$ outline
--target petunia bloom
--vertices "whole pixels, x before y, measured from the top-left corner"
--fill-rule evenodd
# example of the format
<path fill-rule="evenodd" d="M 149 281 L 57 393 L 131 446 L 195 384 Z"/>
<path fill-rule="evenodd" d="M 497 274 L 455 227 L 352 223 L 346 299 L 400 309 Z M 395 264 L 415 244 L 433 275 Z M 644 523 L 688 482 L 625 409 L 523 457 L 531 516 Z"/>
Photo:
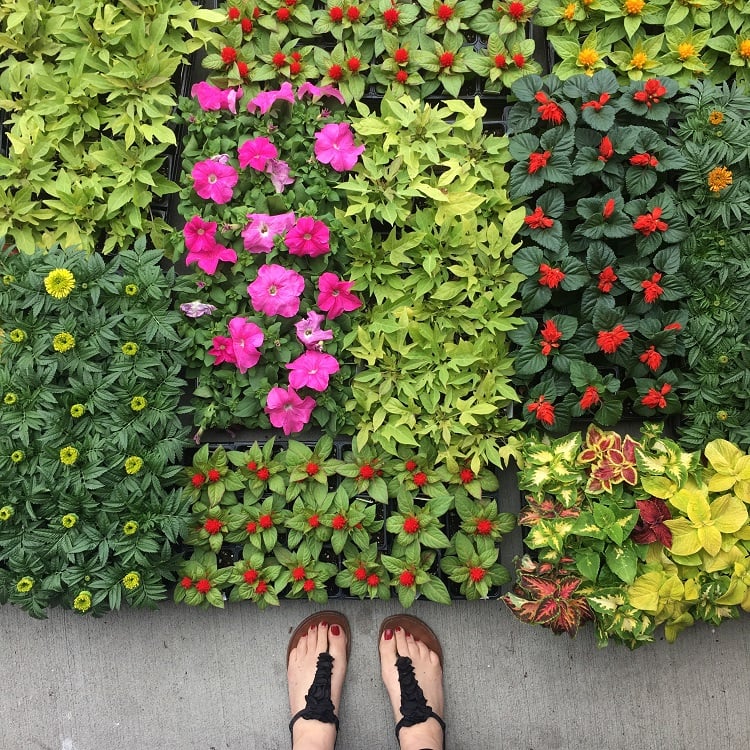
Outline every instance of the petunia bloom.
<path fill-rule="evenodd" d="M 236 115 L 236 108 L 237 100 L 241 98 L 243 94 L 242 89 L 222 89 L 214 86 L 205 81 L 194 84 L 191 90 L 191 96 L 196 97 L 202 110 L 206 111 L 226 109 Z"/>
<path fill-rule="evenodd" d="M 253 322 L 239 316 L 231 319 L 228 324 L 234 355 L 234 361 L 239 371 L 243 374 L 250 368 L 256 365 L 260 357 L 260 352 L 257 347 L 262 345 L 264 338 L 262 330 Z"/>
<path fill-rule="evenodd" d="M 248 290 L 253 308 L 258 312 L 262 312 L 270 316 L 277 315 L 284 317 L 292 317 L 298 313 L 300 302 L 300 296 L 304 289 L 304 279 L 299 273 L 276 264 L 263 265 L 259 270 L 257 278 L 248 286 Z"/>
<path fill-rule="evenodd" d="M 200 253 L 208 251 L 216 244 L 215 235 L 217 228 L 217 222 L 205 221 L 199 216 L 195 215 L 184 225 L 183 232 L 185 245 L 188 250 Z"/>
<path fill-rule="evenodd" d="M 265 171 L 269 176 L 276 192 L 283 193 L 285 187 L 294 183 L 294 179 L 290 175 L 290 170 L 287 162 L 279 159 L 270 159 L 266 165 Z"/>
<path fill-rule="evenodd" d="M 337 99 L 341 104 L 345 104 L 345 99 L 338 89 L 329 85 L 319 87 L 309 82 L 305 82 L 297 89 L 297 96 L 300 100 L 306 95 L 310 95 L 314 102 L 324 96 L 328 96 Z"/>
<path fill-rule="evenodd" d="M 214 367 L 225 362 L 231 363 L 235 363 L 235 358 L 232 340 L 230 337 L 216 336 L 212 340 L 213 346 L 207 353 L 215 358 Z"/>
<path fill-rule="evenodd" d="M 364 145 L 356 147 L 349 123 L 329 123 L 315 134 L 314 154 L 320 163 L 329 164 L 335 171 L 342 172 L 353 169 L 359 157 L 365 149 Z"/>
<path fill-rule="evenodd" d="M 268 394 L 266 405 L 264 409 L 274 427 L 281 428 L 286 436 L 298 432 L 307 424 L 316 405 L 316 401 L 309 396 L 302 399 L 291 386 L 285 390 L 275 385 Z"/>
<path fill-rule="evenodd" d="M 323 315 L 312 310 L 308 312 L 307 317 L 295 323 L 297 338 L 309 349 L 321 347 L 321 342 L 333 339 L 334 335 L 333 331 L 329 330 L 322 330 L 320 326 L 324 319 Z"/>
<path fill-rule="evenodd" d="M 244 248 L 251 253 L 266 253 L 273 249 L 275 237 L 280 235 L 289 230 L 295 224 L 295 216 L 293 212 L 289 212 L 282 214 L 275 215 L 261 214 L 246 214 L 250 220 L 241 233 L 243 240 Z"/>
<path fill-rule="evenodd" d="M 233 197 L 233 189 L 238 181 L 238 174 L 232 165 L 223 163 L 217 159 L 213 158 L 198 162 L 193 167 L 191 173 L 196 193 L 202 198 L 213 201 L 218 204 L 228 203 Z"/>
<path fill-rule="evenodd" d="M 324 391 L 328 388 L 330 375 L 339 371 L 340 367 L 336 358 L 332 355 L 314 350 L 308 350 L 296 359 L 285 366 L 290 370 L 289 380 L 290 386 L 296 389 L 307 387 L 320 392 Z"/>
<path fill-rule="evenodd" d="M 268 139 L 261 136 L 244 142 L 240 145 L 238 150 L 239 164 L 242 169 L 248 167 L 261 172 L 265 171 L 267 162 L 272 159 L 276 159 L 279 155 L 278 150 L 274 144 Z"/>
<path fill-rule="evenodd" d="M 266 114 L 271 108 L 276 101 L 286 101 L 293 104 L 295 100 L 291 83 L 285 81 L 278 90 L 266 91 L 260 93 L 248 102 L 247 107 L 248 112 L 253 113 L 257 110 L 261 114 Z"/>
<path fill-rule="evenodd" d="M 287 233 L 284 240 L 291 255 L 301 256 L 318 257 L 329 252 L 330 231 L 327 225 L 323 222 L 310 217 L 301 217 Z"/>
<path fill-rule="evenodd" d="M 341 280 L 335 273 L 325 272 L 320 277 L 318 282 L 319 294 L 317 298 L 317 306 L 326 313 L 329 319 L 334 319 L 343 313 L 355 310 L 362 306 L 361 300 L 350 291 L 355 282 Z"/>
<path fill-rule="evenodd" d="M 216 306 L 198 301 L 192 301 L 194 302 L 184 303 L 180 305 L 180 309 L 188 318 L 197 318 L 207 314 L 210 315 L 217 310 Z"/>
<path fill-rule="evenodd" d="M 195 262 L 201 270 L 210 275 L 216 273 L 219 261 L 225 261 L 233 263 L 237 262 L 237 257 L 236 253 L 233 249 L 214 242 L 214 244 L 201 250 L 193 249 L 189 251 L 184 263 L 189 264 Z"/>

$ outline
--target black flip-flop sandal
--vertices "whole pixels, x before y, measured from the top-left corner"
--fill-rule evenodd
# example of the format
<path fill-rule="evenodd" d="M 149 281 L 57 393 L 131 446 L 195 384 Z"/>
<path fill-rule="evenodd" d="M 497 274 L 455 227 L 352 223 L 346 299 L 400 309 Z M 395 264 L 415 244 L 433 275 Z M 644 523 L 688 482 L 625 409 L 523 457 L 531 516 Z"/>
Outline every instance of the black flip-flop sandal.
<path fill-rule="evenodd" d="M 293 726 L 298 719 L 311 719 L 326 723 L 334 724 L 338 736 L 339 724 L 331 698 L 331 677 L 334 659 L 329 652 L 325 651 L 318 654 L 318 658 L 315 676 L 308 692 L 305 697 L 305 707 L 296 713 L 292 718 L 289 724 L 290 733 L 293 739 Z M 308 633 L 311 626 L 325 622 L 330 626 L 336 624 L 340 626 L 346 635 L 346 650 L 347 664 L 349 659 L 351 646 L 351 632 L 347 618 L 341 613 L 333 611 L 322 611 L 306 617 L 295 629 L 290 638 L 287 650 L 287 668 L 291 651 L 295 648 L 302 636 Z"/>
<path fill-rule="evenodd" d="M 400 746 L 399 732 L 404 727 L 410 727 L 433 718 L 437 721 L 443 732 L 443 750 L 445 749 L 445 741 L 446 725 L 442 717 L 436 714 L 426 701 L 424 694 L 415 676 L 412 660 L 408 657 L 399 655 L 396 660 L 401 696 L 400 712 L 403 718 L 396 724 L 395 733 Z M 428 625 L 421 620 L 411 615 L 400 614 L 386 618 L 380 626 L 379 641 L 386 629 L 394 630 L 398 627 L 424 643 L 431 651 L 438 655 L 441 670 L 443 666 L 443 652 L 438 638 Z"/>

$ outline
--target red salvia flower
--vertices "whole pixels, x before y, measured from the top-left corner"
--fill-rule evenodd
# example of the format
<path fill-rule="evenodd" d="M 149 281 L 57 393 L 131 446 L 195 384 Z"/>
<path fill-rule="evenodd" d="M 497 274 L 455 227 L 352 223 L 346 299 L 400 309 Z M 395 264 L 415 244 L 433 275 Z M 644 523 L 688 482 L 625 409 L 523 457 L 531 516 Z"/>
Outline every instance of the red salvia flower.
<path fill-rule="evenodd" d="M 487 572 L 484 568 L 476 566 L 470 568 L 469 573 L 470 578 L 474 583 L 481 581 L 485 576 Z"/>
<path fill-rule="evenodd" d="M 507 67 L 507 61 L 505 55 L 501 54 L 497 54 L 494 59 L 495 66 L 500 69 Z"/>
<path fill-rule="evenodd" d="M 480 519 L 476 525 L 476 533 L 481 536 L 489 536 L 492 532 L 492 522 L 487 519 Z"/>
<path fill-rule="evenodd" d="M 545 321 L 540 333 L 543 340 L 542 347 L 542 353 L 546 356 L 548 356 L 553 348 L 559 348 L 559 342 L 562 337 L 562 332 L 558 329 L 554 320 L 550 318 Z"/>
<path fill-rule="evenodd" d="M 639 216 L 633 224 L 633 228 L 644 236 L 648 236 L 655 231 L 666 231 L 669 225 L 660 218 L 663 212 L 661 207 L 657 206 L 651 211 Z"/>
<path fill-rule="evenodd" d="M 387 9 L 383 12 L 383 18 L 385 22 L 386 29 L 389 30 L 394 26 L 398 24 L 400 15 L 399 10 L 394 7 Z"/>
<path fill-rule="evenodd" d="M 243 577 L 245 583 L 253 585 L 257 581 L 258 577 L 258 573 L 256 570 L 252 569 L 244 572 Z"/>
<path fill-rule="evenodd" d="M 330 19 L 334 22 L 338 22 L 342 21 L 343 17 L 343 9 L 338 6 L 333 6 L 329 11 L 329 15 Z"/>
<path fill-rule="evenodd" d="M 248 18 L 243 18 L 241 21 L 241 28 L 244 34 L 248 34 L 252 32 L 253 26 L 252 21 Z"/>
<path fill-rule="evenodd" d="M 605 92 L 600 95 L 599 100 L 593 100 L 586 102 L 581 105 L 581 109 L 584 110 L 588 108 L 592 108 L 597 112 L 599 111 L 607 104 L 611 97 L 609 93 Z"/>
<path fill-rule="evenodd" d="M 201 473 L 197 473 L 192 476 L 191 481 L 194 487 L 199 488 L 205 483 L 206 479 L 205 475 Z"/>
<path fill-rule="evenodd" d="M 651 154 L 645 152 L 643 153 L 636 154 L 629 158 L 629 163 L 634 166 L 647 167 L 656 167 L 659 163 L 657 158 Z"/>
<path fill-rule="evenodd" d="M 551 122 L 555 125 L 559 125 L 565 121 L 565 114 L 561 107 L 555 102 L 551 100 L 545 93 L 540 91 L 535 94 L 535 98 L 539 105 L 537 109 L 540 116 L 541 120 Z"/>
<path fill-rule="evenodd" d="M 446 51 L 440 55 L 439 60 L 439 64 L 441 68 L 447 68 L 453 65 L 455 58 L 454 53 L 450 51 Z"/>
<path fill-rule="evenodd" d="M 237 57 L 237 52 L 235 48 L 228 46 L 222 47 L 221 56 L 222 60 L 226 65 L 230 65 L 236 61 Z"/>
<path fill-rule="evenodd" d="M 597 345 L 605 354 L 614 354 L 620 346 L 630 337 L 629 333 L 622 324 L 618 324 L 611 330 L 603 330 L 598 332 L 597 337 Z"/>
<path fill-rule="evenodd" d="M 304 579 L 306 574 L 303 566 L 296 566 L 291 572 L 292 577 L 294 581 L 299 581 Z"/>
<path fill-rule="evenodd" d="M 650 279 L 641 282 L 641 286 L 644 290 L 644 299 L 646 303 L 651 304 L 657 300 L 662 295 L 664 291 L 663 287 L 658 284 L 662 277 L 661 273 L 655 272 Z"/>
<path fill-rule="evenodd" d="M 459 474 L 460 481 L 464 484 L 467 484 L 475 479 L 475 474 L 471 469 L 467 468 L 462 468 Z"/>
<path fill-rule="evenodd" d="M 353 23 L 359 20 L 360 16 L 360 11 L 359 7 L 355 6 L 350 6 L 347 10 L 347 17 L 349 21 Z"/>
<path fill-rule="evenodd" d="M 367 583 L 368 587 L 377 587 L 380 582 L 379 575 L 372 573 L 367 578 Z"/>
<path fill-rule="evenodd" d="M 552 227 L 555 221 L 549 217 L 546 217 L 543 210 L 540 206 L 537 206 L 531 214 L 524 219 L 524 223 L 532 229 L 547 229 Z"/>
<path fill-rule="evenodd" d="M 212 586 L 211 582 L 206 578 L 202 578 L 195 583 L 195 587 L 198 592 L 205 595 L 211 590 Z"/>
<path fill-rule="evenodd" d="M 606 202 L 603 208 L 602 214 L 604 219 L 606 220 L 610 218 L 614 212 L 615 208 L 615 199 L 611 198 L 606 201 Z"/>
<path fill-rule="evenodd" d="M 648 500 L 636 501 L 636 505 L 639 511 L 639 519 L 631 533 L 631 539 L 638 544 L 649 544 L 657 542 L 668 548 L 672 545 L 672 532 L 663 522 L 672 518 L 670 510 L 662 499 L 652 498 Z"/>
<path fill-rule="evenodd" d="M 649 390 L 645 396 L 641 398 L 641 403 L 648 408 L 657 409 L 661 409 L 665 408 L 667 404 L 665 396 L 671 391 L 671 386 L 668 382 L 662 385 L 660 390 L 653 388 L 649 388 Z"/>
<path fill-rule="evenodd" d="M 538 283 L 542 286 L 546 286 L 551 289 L 557 288 L 567 275 L 560 269 L 552 267 L 542 262 L 539 267 L 540 278 Z"/>
<path fill-rule="evenodd" d="M 537 400 L 529 404 L 527 408 L 529 412 L 535 414 L 536 419 L 540 422 L 549 426 L 554 424 L 555 418 L 554 405 L 546 400 L 545 395 L 540 395 Z"/>
<path fill-rule="evenodd" d="M 408 534 L 415 534 L 419 532 L 420 528 L 420 524 L 418 519 L 413 516 L 409 516 L 404 520 L 403 525 L 403 530 Z"/>
<path fill-rule="evenodd" d="M 204 528 L 207 533 L 211 535 L 216 534 L 220 532 L 222 527 L 222 522 L 217 519 L 208 518 L 204 523 Z"/>
<path fill-rule="evenodd" d="M 590 384 L 585 390 L 579 402 L 580 407 L 584 410 L 589 409 L 599 403 L 601 399 L 598 391 L 596 387 Z"/>
<path fill-rule="evenodd" d="M 521 53 L 515 53 L 512 58 L 515 65 L 519 68 L 524 68 L 526 60 L 524 55 Z"/>
<path fill-rule="evenodd" d="M 529 156 L 529 165 L 527 169 L 528 174 L 533 174 L 546 166 L 548 161 L 551 156 L 551 152 L 547 150 L 543 152 L 532 152 Z"/>
<path fill-rule="evenodd" d="M 335 530 L 341 530 L 345 528 L 347 521 L 346 517 L 342 514 L 338 513 L 340 514 L 335 515 L 332 521 L 332 528 Z"/>
<path fill-rule="evenodd" d="M 416 579 L 413 573 L 407 570 L 405 570 L 400 574 L 399 578 L 399 582 L 402 586 L 406 587 L 410 587 L 414 585 Z"/>
<path fill-rule="evenodd" d="M 660 101 L 663 96 L 667 93 L 667 89 L 662 85 L 658 79 L 648 79 L 644 85 L 644 89 L 633 94 L 633 100 L 640 103 L 644 103 L 649 108 Z"/>
<path fill-rule="evenodd" d="M 606 266 L 598 275 L 598 282 L 597 286 L 600 291 L 604 293 L 609 293 L 618 278 L 611 266 Z"/>
<path fill-rule="evenodd" d="M 611 141 L 608 136 L 604 136 L 601 141 L 598 148 L 598 160 L 602 161 L 606 163 L 614 154 L 614 149 Z"/>
<path fill-rule="evenodd" d="M 654 346 L 650 346 L 647 350 L 642 353 L 639 358 L 639 362 L 646 364 L 647 367 L 653 371 L 657 370 L 661 364 L 663 357 L 655 348 Z"/>
<path fill-rule="evenodd" d="M 444 22 L 447 22 L 453 15 L 453 8 L 446 4 L 441 4 L 438 8 L 437 13 L 437 17 Z"/>
<path fill-rule="evenodd" d="M 678 331 L 682 330 L 682 325 L 678 322 L 675 322 L 665 325 L 663 330 L 673 330 Z"/>

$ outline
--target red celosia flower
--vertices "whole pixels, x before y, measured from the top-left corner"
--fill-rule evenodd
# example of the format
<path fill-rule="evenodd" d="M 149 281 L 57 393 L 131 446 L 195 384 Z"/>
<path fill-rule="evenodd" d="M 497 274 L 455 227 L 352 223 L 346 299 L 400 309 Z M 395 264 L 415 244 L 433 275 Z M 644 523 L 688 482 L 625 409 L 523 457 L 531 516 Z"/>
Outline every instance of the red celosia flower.
<path fill-rule="evenodd" d="M 602 161 L 606 163 L 614 154 L 614 149 L 611 141 L 608 136 L 604 136 L 601 141 L 598 148 L 598 160 Z"/>
<path fill-rule="evenodd" d="M 657 157 L 645 152 L 643 153 L 636 154 L 629 158 L 629 163 L 634 166 L 647 167 L 656 167 L 659 163 Z"/>
<path fill-rule="evenodd" d="M 427 475 L 423 472 L 417 472 L 413 477 L 414 484 L 420 487 L 424 486 L 427 482 Z"/>
<path fill-rule="evenodd" d="M 539 267 L 540 278 L 538 283 L 542 286 L 546 286 L 551 289 L 557 288 L 567 275 L 560 269 L 552 267 L 542 262 Z"/>
<path fill-rule="evenodd" d="M 404 531 L 408 534 L 416 534 L 420 529 L 419 521 L 415 516 L 410 516 L 405 519 L 403 523 L 403 527 Z"/>
<path fill-rule="evenodd" d="M 221 56 L 222 60 L 226 65 L 230 65 L 236 61 L 237 57 L 237 52 L 234 48 L 229 46 L 222 47 Z"/>
<path fill-rule="evenodd" d="M 605 220 L 610 218 L 614 212 L 615 208 L 615 201 L 612 197 L 606 201 L 606 202 L 603 208 L 602 215 Z"/>
<path fill-rule="evenodd" d="M 253 27 L 252 21 L 248 18 L 243 18 L 241 21 L 241 28 L 244 34 L 248 34 L 252 31 Z"/>
<path fill-rule="evenodd" d="M 254 461 L 250 461 L 246 464 L 246 468 L 251 471 L 255 471 L 257 468 L 257 463 Z"/>
<path fill-rule="evenodd" d="M 368 480 L 374 477 L 375 472 L 373 468 L 370 464 L 365 464 L 359 468 L 359 476 L 361 479 Z"/>
<path fill-rule="evenodd" d="M 220 471 L 214 469 L 209 470 L 207 475 L 208 481 L 214 483 L 220 480 L 221 476 Z"/>
<path fill-rule="evenodd" d="M 481 536 L 487 536 L 491 534 L 493 529 L 492 526 L 492 522 L 488 519 L 480 519 L 476 525 L 476 533 Z"/>
<path fill-rule="evenodd" d="M 181 587 L 186 590 L 191 588 L 193 584 L 193 583 L 192 579 L 188 576 L 186 576 L 181 579 L 180 584 Z"/>
<path fill-rule="evenodd" d="M 508 9 L 509 14 L 513 20 L 518 21 L 523 17 L 526 12 L 526 8 L 522 2 L 514 1 L 509 4 Z"/>
<path fill-rule="evenodd" d="M 312 514 L 308 519 L 308 523 L 311 528 L 316 528 L 320 526 L 320 519 L 318 514 Z"/>
<path fill-rule="evenodd" d="M 554 223 L 554 219 L 545 216 L 543 209 L 538 205 L 531 214 L 524 219 L 524 223 L 532 229 L 548 229 L 552 227 Z"/>
<path fill-rule="evenodd" d="M 613 287 L 618 278 L 611 266 L 606 266 L 598 275 L 599 280 L 597 286 L 600 291 L 604 293 L 609 293 Z"/>
<path fill-rule="evenodd" d="M 394 52 L 394 59 L 399 65 L 407 63 L 409 58 L 409 53 L 407 49 L 403 48 L 397 48 Z"/>
<path fill-rule="evenodd" d="M 244 572 L 243 576 L 245 583 L 249 584 L 253 584 L 257 581 L 258 577 L 258 572 L 253 569 L 252 570 L 248 570 Z"/>
<path fill-rule="evenodd" d="M 649 500 L 636 501 L 636 505 L 639 511 L 639 519 L 631 533 L 631 539 L 638 544 L 647 544 L 658 542 L 669 548 L 672 544 L 672 532 L 663 522 L 672 518 L 670 510 L 663 500 L 655 498 Z"/>
<path fill-rule="evenodd" d="M 360 17 L 360 11 L 359 7 L 355 6 L 350 6 L 347 10 L 347 15 L 348 19 L 352 22 L 356 22 Z"/>
<path fill-rule="evenodd" d="M 294 51 L 296 52 L 292 52 L 290 56 L 292 60 L 297 61 L 301 61 L 301 53 Z"/>
<path fill-rule="evenodd" d="M 268 530 L 273 527 L 273 520 L 270 514 L 264 514 L 259 517 L 258 522 L 262 529 Z"/>
<path fill-rule="evenodd" d="M 192 476 L 191 481 L 194 487 L 199 488 L 205 483 L 206 479 L 205 475 L 201 473 L 197 473 Z"/>
<path fill-rule="evenodd" d="M 540 395 L 537 400 L 529 404 L 527 408 L 529 412 L 535 414 L 536 419 L 546 425 L 553 425 L 555 421 L 554 405 L 550 402 L 547 401 L 545 395 Z"/>
<path fill-rule="evenodd" d="M 234 21 L 239 19 L 241 14 L 239 8 L 232 6 L 228 8 L 228 18 Z"/>
<path fill-rule="evenodd" d="M 367 577 L 367 572 L 365 568 L 361 566 L 356 569 L 354 575 L 355 579 L 359 581 L 364 581 Z"/>
<path fill-rule="evenodd" d="M 673 330 L 678 331 L 682 330 L 682 325 L 678 322 L 675 322 L 665 325 L 663 330 Z"/>
<path fill-rule="evenodd" d="M 352 73 L 358 72 L 361 66 L 361 61 L 358 57 L 354 56 L 347 59 L 347 66 Z"/>
<path fill-rule="evenodd" d="M 527 169 L 528 174 L 533 174 L 546 166 L 548 161 L 551 156 L 551 152 L 547 150 L 543 152 L 532 152 L 529 156 L 529 165 Z"/>
<path fill-rule="evenodd" d="M 291 17 L 291 14 L 288 8 L 281 8 L 277 10 L 276 15 L 277 18 L 280 22 L 285 23 L 289 21 Z"/>
<path fill-rule="evenodd" d="M 598 332 L 597 337 L 597 345 L 605 354 L 614 354 L 620 346 L 631 336 L 622 324 L 618 324 L 611 330 L 603 330 Z"/>
<path fill-rule="evenodd" d="M 275 67 L 282 67 L 286 62 L 286 58 L 283 52 L 276 52 L 272 58 L 272 62 Z"/>
<path fill-rule="evenodd" d="M 526 60 L 522 53 L 517 53 L 512 56 L 513 61 L 518 68 L 524 68 Z"/>
<path fill-rule="evenodd" d="M 405 84 L 408 80 L 408 74 L 406 70 L 399 70 L 395 76 L 395 80 L 400 83 Z"/>
<path fill-rule="evenodd" d="M 257 478 L 261 480 L 261 481 L 265 481 L 269 479 L 270 475 L 270 470 L 266 467 L 261 467 L 256 474 Z"/>
<path fill-rule="evenodd" d="M 329 67 L 327 74 L 330 78 L 336 81 L 340 80 L 343 74 L 343 70 L 340 65 L 334 64 Z"/>
<path fill-rule="evenodd" d="M 305 470 L 308 476 L 312 476 L 316 475 L 319 471 L 319 465 L 314 462 L 310 462 L 306 465 Z"/>
<path fill-rule="evenodd" d="M 473 582 L 478 582 L 482 580 L 486 575 L 487 571 L 483 568 L 477 566 L 475 567 L 471 567 L 469 571 L 469 576 Z"/>
<path fill-rule="evenodd" d="M 453 8 L 445 4 L 441 4 L 438 8 L 437 13 L 437 17 L 444 22 L 448 21 L 453 15 Z"/>
<path fill-rule="evenodd" d="M 475 474 L 471 469 L 467 468 L 462 468 L 459 474 L 460 481 L 464 484 L 467 484 L 475 479 Z"/>
<path fill-rule="evenodd" d="M 579 402 L 580 407 L 584 410 L 586 410 L 599 403 L 600 403 L 600 396 L 596 386 L 587 386 Z"/>
<path fill-rule="evenodd" d="M 296 60 L 293 60 L 290 65 L 290 73 L 295 76 L 301 72 L 302 66 L 300 62 Z"/>
<path fill-rule="evenodd" d="M 400 574 L 399 578 L 399 582 L 402 586 L 406 587 L 410 587 L 414 585 L 415 581 L 415 577 L 413 573 L 407 570 L 405 570 Z"/>
<path fill-rule="evenodd" d="M 253 521 L 249 521 L 246 525 L 246 532 L 249 534 L 253 534 L 257 532 L 257 526 L 256 522 Z"/>
<path fill-rule="evenodd" d="M 268 589 L 268 583 L 262 580 L 257 583 L 255 590 L 255 594 L 261 595 L 267 593 Z"/>
<path fill-rule="evenodd" d="M 404 465 L 406 470 L 412 472 L 417 468 L 417 464 L 416 462 L 412 460 L 407 460 Z"/>
<path fill-rule="evenodd" d="M 333 6 L 329 11 L 329 16 L 332 21 L 337 22 L 342 21 L 343 17 L 343 9 L 338 6 Z"/>
<path fill-rule="evenodd" d="M 501 54 L 497 54 L 494 59 L 495 66 L 500 69 L 507 67 L 507 61 L 505 55 Z"/>
<path fill-rule="evenodd" d="M 639 356 L 639 361 L 645 364 L 650 369 L 653 371 L 657 370 L 661 364 L 663 357 L 655 348 L 654 346 L 651 346 Z"/>
<path fill-rule="evenodd" d="M 347 521 L 346 517 L 340 513 L 335 515 L 332 521 L 332 528 L 335 530 L 341 530 L 345 528 Z"/>
<path fill-rule="evenodd" d="M 205 595 L 211 590 L 212 586 L 211 582 L 206 578 L 202 578 L 195 583 L 195 587 L 198 592 Z"/>
<path fill-rule="evenodd" d="M 383 18 L 385 22 L 387 30 L 389 30 L 398 23 L 400 15 L 399 10 L 394 7 L 387 9 L 383 12 Z"/>
<path fill-rule="evenodd" d="M 671 385 L 668 383 L 664 383 L 659 391 L 654 388 L 650 388 L 646 395 L 641 398 L 641 403 L 648 408 L 657 409 L 657 408 L 662 409 L 666 407 L 667 403 L 665 397 L 671 390 Z"/>
<path fill-rule="evenodd" d="M 542 339 L 542 344 L 541 348 L 543 356 L 549 356 L 552 350 L 552 349 L 559 348 L 559 343 L 558 343 L 562 336 L 562 332 L 558 329 L 554 320 L 550 318 L 551 319 L 546 320 L 540 332 Z"/>
<path fill-rule="evenodd" d="M 379 576 L 376 574 L 370 574 L 367 578 L 367 583 L 368 587 L 377 587 L 380 582 Z"/>
<path fill-rule="evenodd" d="M 294 581 L 299 581 L 304 579 L 306 574 L 305 570 L 303 566 L 296 566 L 291 572 L 292 577 Z"/>
<path fill-rule="evenodd" d="M 204 528 L 207 533 L 211 535 L 218 534 L 221 530 L 222 526 L 222 522 L 218 519 L 208 518 L 204 523 Z"/>
<path fill-rule="evenodd" d="M 544 92 L 539 91 L 535 94 L 535 98 L 539 105 L 536 109 L 540 115 L 541 120 L 551 122 L 555 125 L 559 125 L 565 120 L 565 116 L 564 112 L 558 104 L 550 99 Z"/>
<path fill-rule="evenodd" d="M 252 15 L 254 19 L 256 19 L 260 16 L 261 12 L 259 7 L 255 6 L 253 9 Z"/>
<path fill-rule="evenodd" d="M 584 110 L 588 108 L 591 108 L 598 112 L 602 109 L 605 104 L 610 100 L 610 93 L 605 92 L 600 95 L 599 100 L 593 100 L 586 102 L 581 105 L 581 109 Z"/>
<path fill-rule="evenodd" d="M 315 581 L 310 579 L 308 579 L 304 581 L 303 585 L 303 589 L 304 591 L 309 593 L 311 591 L 315 589 L 316 585 Z"/>
<path fill-rule="evenodd" d="M 439 60 L 439 64 L 441 68 L 446 68 L 451 66 L 454 62 L 455 57 L 452 51 L 446 51 L 440 55 Z"/>
<path fill-rule="evenodd" d="M 646 303 L 650 304 L 654 302 L 662 295 L 664 291 L 663 287 L 658 284 L 662 277 L 661 273 L 655 272 L 650 279 L 641 282 L 641 286 L 644 290 L 644 299 Z"/>
<path fill-rule="evenodd" d="M 662 85 L 658 79 L 648 79 L 644 85 L 644 89 L 633 94 L 633 100 L 640 103 L 644 103 L 649 108 L 660 101 L 663 96 L 667 93 L 667 89 Z"/>

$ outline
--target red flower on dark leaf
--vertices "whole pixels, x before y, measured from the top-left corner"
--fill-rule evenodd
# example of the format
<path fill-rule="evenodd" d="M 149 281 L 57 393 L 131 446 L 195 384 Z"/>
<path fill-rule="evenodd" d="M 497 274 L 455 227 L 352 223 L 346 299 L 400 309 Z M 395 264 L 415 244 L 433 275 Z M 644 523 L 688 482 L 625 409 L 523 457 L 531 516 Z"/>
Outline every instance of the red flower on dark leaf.
<path fill-rule="evenodd" d="M 606 202 L 603 208 L 602 213 L 603 218 L 606 220 L 610 218 L 614 212 L 615 208 L 615 201 L 612 197 L 606 201 Z"/>
<path fill-rule="evenodd" d="M 669 383 L 666 383 L 661 386 L 661 389 L 649 388 L 647 394 L 641 398 L 641 403 L 648 408 L 657 409 L 664 409 L 667 405 L 665 396 L 673 389 Z"/>
<path fill-rule="evenodd" d="M 656 498 L 642 501 L 636 501 L 636 505 L 639 511 L 639 519 L 631 533 L 631 539 L 638 544 L 649 544 L 657 542 L 668 548 L 672 545 L 672 534 L 670 530 L 663 522 L 672 518 L 669 509 L 663 500 Z"/>
<path fill-rule="evenodd" d="M 604 293 L 609 293 L 613 287 L 618 278 L 611 266 L 606 266 L 598 275 L 598 282 L 597 286 L 600 291 Z"/>
<path fill-rule="evenodd" d="M 543 152 L 532 152 L 529 156 L 529 164 L 527 170 L 528 174 L 533 174 L 546 166 L 551 156 L 551 152 L 547 150 Z"/>
<path fill-rule="evenodd" d="M 535 94 L 535 98 L 539 105 L 537 108 L 541 120 L 553 123 L 555 125 L 561 125 L 565 120 L 565 116 L 564 112 L 558 104 L 550 99 L 545 93 L 540 91 Z"/>
<path fill-rule="evenodd" d="M 562 332 L 558 329 L 554 320 L 549 318 L 545 322 L 540 332 L 543 341 L 541 346 L 542 354 L 545 356 L 549 356 L 553 348 L 559 348 L 559 343 L 558 343 L 562 336 Z"/>
<path fill-rule="evenodd" d="M 596 387 L 590 384 L 585 390 L 579 402 L 580 407 L 584 410 L 589 409 L 599 403 L 601 399 L 598 391 Z"/>
<path fill-rule="evenodd" d="M 601 141 L 598 148 L 598 160 L 606 162 L 615 154 L 613 145 L 608 136 L 604 136 Z"/>
<path fill-rule="evenodd" d="M 612 329 L 599 331 L 597 335 L 597 345 L 605 354 L 614 354 L 620 346 L 630 337 L 629 333 L 622 324 L 619 324 Z"/>
<path fill-rule="evenodd" d="M 585 102 L 581 106 L 582 111 L 586 109 L 590 108 L 597 112 L 599 111 L 607 104 L 611 97 L 609 93 L 605 92 L 600 95 L 599 100 L 592 100 Z"/>
<path fill-rule="evenodd" d="M 660 102 L 661 98 L 667 93 L 667 89 L 661 83 L 658 79 L 650 79 L 645 82 L 643 90 L 638 91 L 633 94 L 633 100 L 639 103 L 643 103 L 649 108 Z"/>
<path fill-rule="evenodd" d="M 536 420 L 548 426 L 555 424 L 555 414 L 554 405 L 546 400 L 545 395 L 540 395 L 536 401 L 530 403 L 527 407 L 527 409 L 530 413 L 535 414 Z"/>
<path fill-rule="evenodd" d="M 551 289 L 557 288 L 567 275 L 560 269 L 549 266 L 548 264 L 542 263 L 539 267 L 539 274 L 540 272 L 539 283 L 542 286 L 546 286 Z"/>
<path fill-rule="evenodd" d="M 653 371 L 657 370 L 661 364 L 663 358 L 661 354 L 656 350 L 654 346 L 651 346 L 639 356 L 639 361 L 644 364 Z"/>
<path fill-rule="evenodd" d="M 641 286 L 644 290 L 644 300 L 649 304 L 653 303 L 662 295 L 664 291 L 663 287 L 658 284 L 662 277 L 661 273 L 655 272 L 650 279 L 641 282 Z"/>
<path fill-rule="evenodd" d="M 663 212 L 662 208 L 657 206 L 651 211 L 639 216 L 633 224 L 633 228 L 645 236 L 648 236 L 655 231 L 666 231 L 669 225 L 660 218 Z"/>
<path fill-rule="evenodd" d="M 538 205 L 531 214 L 524 219 L 524 223 L 532 229 L 548 229 L 552 227 L 555 221 L 552 218 L 545 216 L 543 209 Z"/>
<path fill-rule="evenodd" d="M 651 154 L 643 152 L 645 153 L 634 154 L 629 160 L 629 163 L 634 166 L 645 167 L 656 167 L 659 163 L 657 158 Z"/>

